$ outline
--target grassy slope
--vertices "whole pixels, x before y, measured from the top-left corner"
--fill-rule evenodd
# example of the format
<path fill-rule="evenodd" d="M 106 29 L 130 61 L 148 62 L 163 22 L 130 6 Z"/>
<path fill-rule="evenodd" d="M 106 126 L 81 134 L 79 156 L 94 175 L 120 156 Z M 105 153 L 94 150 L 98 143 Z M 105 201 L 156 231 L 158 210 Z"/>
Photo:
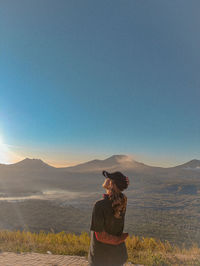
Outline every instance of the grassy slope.
<path fill-rule="evenodd" d="M 90 243 L 90 238 L 89 233 L 83 232 L 79 235 L 74 235 L 76 234 L 62 232 L 58 233 L 51 232 L 46 234 L 43 230 L 38 233 L 33 233 L 26 231 L 12 231 L 4 230 L 0 232 L 0 248 L 2 251 L 17 252 L 31 252 L 46 253 L 50 250 L 53 254 L 72 255 L 88 256 L 88 252 Z M 126 240 L 126 244 L 129 256 L 128 260 L 136 264 L 142 264 L 151 266 L 156 265 L 200 265 L 200 250 L 197 245 L 193 244 L 193 246 L 189 249 L 182 248 L 172 245 L 167 241 L 162 242 L 154 239 L 155 238 L 140 238 L 137 236 L 131 235 Z"/>

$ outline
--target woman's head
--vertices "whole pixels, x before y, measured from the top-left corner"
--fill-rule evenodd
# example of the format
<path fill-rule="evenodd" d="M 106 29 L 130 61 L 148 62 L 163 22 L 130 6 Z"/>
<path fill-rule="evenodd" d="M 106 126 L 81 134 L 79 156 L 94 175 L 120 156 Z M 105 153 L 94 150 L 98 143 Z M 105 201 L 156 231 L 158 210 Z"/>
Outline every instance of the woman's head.
<path fill-rule="evenodd" d="M 103 174 L 106 178 L 103 184 L 102 185 L 103 188 L 105 188 L 107 193 L 110 200 L 112 200 L 112 205 L 114 213 L 114 216 L 117 218 L 122 218 L 122 215 L 126 213 L 127 197 L 122 192 L 123 188 L 127 187 L 129 183 L 129 180 L 128 180 L 128 183 L 123 183 L 127 181 L 123 181 L 129 179 L 126 177 L 127 179 L 115 179 L 112 177 L 116 177 L 112 174 L 109 175 L 114 179 L 109 178 L 106 171 L 103 171 Z M 117 174 L 119 178 L 121 176 Z"/>
<path fill-rule="evenodd" d="M 115 182 L 113 183 L 117 186 L 118 190 L 122 191 L 128 187 L 129 183 L 129 178 L 120 172 L 118 172 L 110 173 L 104 170 L 102 173 L 106 178 L 106 179 L 110 179 Z"/>

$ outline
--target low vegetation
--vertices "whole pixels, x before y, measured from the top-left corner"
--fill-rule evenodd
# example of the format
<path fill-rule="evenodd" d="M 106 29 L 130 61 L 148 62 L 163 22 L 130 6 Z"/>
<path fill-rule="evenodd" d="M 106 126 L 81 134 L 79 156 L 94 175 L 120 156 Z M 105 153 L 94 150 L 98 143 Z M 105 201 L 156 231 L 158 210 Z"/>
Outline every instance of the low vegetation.
<path fill-rule="evenodd" d="M 33 252 L 44 253 L 51 252 L 52 254 L 73 255 L 85 256 L 87 259 L 90 242 L 90 236 L 87 232 L 83 232 L 79 235 L 71 233 L 67 233 L 64 231 L 58 233 L 52 232 L 47 233 L 43 231 L 36 233 L 32 233 L 28 231 L 14 231 L 2 230 L 0 233 L 0 247 L 1 251 L 14 252 Z M 197 244 L 193 243 L 193 245 L 189 248 L 172 245 L 167 241 L 162 242 L 154 238 L 147 238 L 130 235 L 126 240 L 126 244 L 128 252 L 128 261 L 137 264 L 150 265 L 167 265 L 200 265 L 200 249 Z"/>

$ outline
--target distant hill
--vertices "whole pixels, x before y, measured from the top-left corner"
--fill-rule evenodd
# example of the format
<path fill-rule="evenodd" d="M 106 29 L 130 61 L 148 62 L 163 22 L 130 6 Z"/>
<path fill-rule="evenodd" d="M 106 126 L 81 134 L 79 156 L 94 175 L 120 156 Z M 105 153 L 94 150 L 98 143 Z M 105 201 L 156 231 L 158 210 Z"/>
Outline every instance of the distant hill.
<path fill-rule="evenodd" d="M 52 166 L 51 166 L 44 162 L 40 159 L 35 159 L 25 158 L 25 159 L 16 163 L 8 165 L 5 166 L 7 167 L 18 168 L 27 169 L 38 168 L 36 169 L 41 168 L 56 168 Z"/>
<path fill-rule="evenodd" d="M 75 166 L 69 167 L 65 167 L 61 169 L 63 169 L 75 172 L 79 172 L 83 171 L 85 172 L 98 171 L 98 172 L 106 169 L 110 171 L 117 171 L 130 169 L 134 169 L 138 168 L 142 169 L 152 167 L 136 161 L 134 160 L 129 156 L 125 155 L 115 155 L 103 160 L 98 160 L 96 159 L 85 163 L 79 164 Z"/>
<path fill-rule="evenodd" d="M 178 168 L 179 168 L 187 170 L 196 170 L 200 171 L 200 160 L 194 159 L 190 161 L 178 166 L 175 167 Z"/>
<path fill-rule="evenodd" d="M 88 172 L 95 171 L 99 171 L 107 169 L 108 170 L 119 171 L 119 169 L 124 170 L 139 169 L 143 170 L 152 169 L 166 169 L 168 170 L 177 168 L 182 169 L 187 169 L 185 168 L 192 169 L 200 169 L 200 160 L 194 159 L 190 161 L 180 165 L 172 167 L 162 167 L 150 166 L 145 164 L 141 162 L 135 161 L 131 156 L 125 155 L 114 155 L 110 157 L 103 160 L 97 159 L 96 159 L 86 162 L 74 166 L 62 167 L 54 167 L 46 163 L 40 159 L 35 159 L 26 158 L 23 160 L 13 164 L 0 164 L 0 170 L 2 167 L 11 168 L 22 168 L 26 169 L 35 168 L 41 169 L 39 168 L 45 168 L 58 169 L 67 170 L 75 172 L 88 171 Z"/>
<path fill-rule="evenodd" d="M 0 183 L 1 181 L 0 192 L 5 191 L 10 193 L 17 192 L 25 192 L 42 191 L 48 189 L 66 189 L 70 191 L 97 191 L 101 189 L 101 185 L 104 179 L 101 171 L 106 170 L 110 172 L 120 171 L 129 177 L 130 181 L 129 190 L 145 191 L 145 193 L 156 191 L 162 192 L 167 191 L 166 187 L 174 186 L 172 188 L 180 187 L 180 185 L 184 185 L 184 189 L 181 191 L 198 191 L 199 189 L 200 171 L 195 171 L 200 165 L 200 160 L 192 160 L 179 166 L 165 168 L 146 165 L 144 163 L 135 161 L 133 158 L 127 155 L 114 155 L 103 160 L 95 159 L 75 166 L 58 168 L 48 165 L 40 159 L 33 159 L 27 158 L 16 163 L 7 165 L 1 164 L 0 167 Z M 191 184 L 197 188 L 191 189 L 187 189 L 187 185 Z M 169 189 L 169 191 L 173 191 L 173 189 Z"/>

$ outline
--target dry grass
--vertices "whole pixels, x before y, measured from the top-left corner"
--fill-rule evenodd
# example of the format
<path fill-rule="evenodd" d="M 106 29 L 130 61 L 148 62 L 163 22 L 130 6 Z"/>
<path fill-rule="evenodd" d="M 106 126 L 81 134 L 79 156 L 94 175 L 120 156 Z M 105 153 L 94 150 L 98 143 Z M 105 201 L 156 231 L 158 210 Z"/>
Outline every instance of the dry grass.
<path fill-rule="evenodd" d="M 33 233 L 26 231 L 9 231 L 0 231 L 0 248 L 2 251 L 23 252 L 32 252 L 45 253 L 50 250 L 53 254 L 72 255 L 78 255 L 87 257 L 90 243 L 90 237 L 87 232 L 82 232 L 81 235 L 76 235 L 72 233 L 67 233 L 63 232 L 57 233 L 52 232 L 46 233 L 44 231 L 40 231 L 40 233 Z M 196 265 L 194 266 L 200 265 L 200 249 L 194 242 L 193 246 L 187 249 L 183 246 L 182 247 L 172 246 L 168 241 L 162 242 L 153 238 L 140 238 L 137 236 L 131 235 L 126 240 L 126 244 L 129 256 L 128 260 L 136 264 L 142 264 L 150 266 L 159 265 Z"/>

